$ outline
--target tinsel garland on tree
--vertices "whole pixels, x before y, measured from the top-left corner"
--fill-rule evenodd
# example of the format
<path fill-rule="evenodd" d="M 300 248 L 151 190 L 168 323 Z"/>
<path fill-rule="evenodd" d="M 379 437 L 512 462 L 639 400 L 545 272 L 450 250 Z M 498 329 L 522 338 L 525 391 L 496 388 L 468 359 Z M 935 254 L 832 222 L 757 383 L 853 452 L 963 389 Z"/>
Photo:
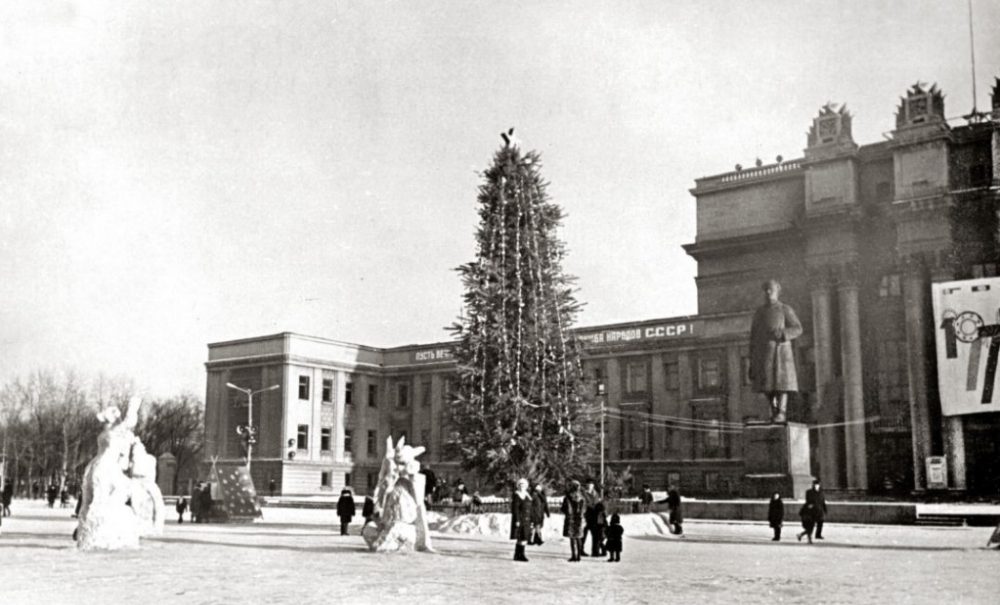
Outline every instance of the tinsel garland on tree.
<path fill-rule="evenodd" d="M 459 338 L 455 353 L 460 374 L 450 407 L 447 447 L 470 470 L 497 486 L 519 477 L 560 484 L 569 477 L 580 477 L 593 450 L 594 424 L 585 400 L 579 346 L 570 330 L 580 307 L 573 295 L 571 278 L 562 273 L 561 263 L 566 250 L 555 234 L 563 216 L 561 208 L 548 200 L 536 152 L 524 153 L 509 140 L 512 130 L 504 135 L 506 144 L 497 152 L 480 188 L 476 260 L 458 268 L 465 288 L 463 318 L 451 328 Z"/>

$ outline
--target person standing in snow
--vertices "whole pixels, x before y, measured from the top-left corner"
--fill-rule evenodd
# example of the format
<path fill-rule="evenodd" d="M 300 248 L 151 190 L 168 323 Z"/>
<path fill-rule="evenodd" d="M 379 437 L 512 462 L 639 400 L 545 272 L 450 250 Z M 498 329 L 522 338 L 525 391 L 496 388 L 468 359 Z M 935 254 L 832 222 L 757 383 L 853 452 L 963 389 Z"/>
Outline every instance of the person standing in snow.
<path fill-rule="evenodd" d="M 570 539 L 571 555 L 570 562 L 580 562 L 583 549 L 584 531 L 584 515 L 586 507 L 586 501 L 583 495 L 579 481 L 571 480 L 561 506 L 561 510 L 564 516 L 563 536 Z"/>
<path fill-rule="evenodd" d="M 341 493 L 340 497 L 337 504 L 337 514 L 340 519 L 340 535 L 344 536 L 348 535 L 348 527 L 355 513 L 355 503 L 353 499 L 351 490 L 348 488 L 344 488 Z"/>
<path fill-rule="evenodd" d="M 525 547 L 532 537 L 532 497 L 528 490 L 528 480 L 524 478 L 519 478 L 516 484 L 516 489 L 511 499 L 511 524 L 510 539 L 516 540 L 515 552 L 513 560 L 521 562 L 528 562 L 525 552 Z"/>

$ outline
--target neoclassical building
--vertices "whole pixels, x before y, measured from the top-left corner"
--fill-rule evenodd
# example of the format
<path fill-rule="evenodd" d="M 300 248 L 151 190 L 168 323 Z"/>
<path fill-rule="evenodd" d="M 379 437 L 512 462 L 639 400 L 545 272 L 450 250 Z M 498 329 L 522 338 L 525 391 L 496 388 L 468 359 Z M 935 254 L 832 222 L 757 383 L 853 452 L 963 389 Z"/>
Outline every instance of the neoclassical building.
<path fill-rule="evenodd" d="M 695 179 L 697 236 L 685 249 L 697 262 L 698 315 L 580 328 L 575 332 L 585 343 L 585 370 L 603 387 L 606 407 L 606 458 L 613 469 L 629 468 L 636 483 L 679 482 L 688 495 L 723 496 L 739 493 L 743 470 L 740 424 L 767 417 L 766 405 L 751 391 L 747 377 L 750 317 L 761 301 L 760 283 L 771 276 L 783 283 L 783 300 L 795 307 L 806 331 L 794 344 L 801 392 L 792 400 L 791 419 L 811 425 L 812 470 L 830 489 L 902 493 L 927 489 L 926 457 L 946 456 L 950 489 L 993 495 L 1000 493 L 1000 475 L 993 463 L 1000 453 L 1000 413 L 943 416 L 937 382 L 930 291 L 931 283 L 997 275 L 1000 195 L 1000 82 L 993 90 L 993 114 L 955 124 L 945 118 L 944 95 L 934 87 L 915 85 L 901 97 L 893 128 L 883 141 L 860 145 L 853 140 L 850 115 L 844 107 L 824 106 L 812 122 L 803 157 Z M 229 460 L 244 456 L 236 426 L 247 421 L 246 395 L 226 387 L 226 382 L 254 390 L 280 385 L 255 397 L 252 419 L 260 434 L 253 455 L 253 477 L 261 490 L 273 480 L 281 494 L 332 493 L 347 483 L 363 493 L 373 486 L 387 435 L 404 435 L 429 449 L 422 460 L 441 477 L 457 476 L 461 470 L 442 454 L 449 387 L 454 369 L 448 342 L 384 349 L 288 333 L 209 344 L 206 414 L 207 454 Z"/>

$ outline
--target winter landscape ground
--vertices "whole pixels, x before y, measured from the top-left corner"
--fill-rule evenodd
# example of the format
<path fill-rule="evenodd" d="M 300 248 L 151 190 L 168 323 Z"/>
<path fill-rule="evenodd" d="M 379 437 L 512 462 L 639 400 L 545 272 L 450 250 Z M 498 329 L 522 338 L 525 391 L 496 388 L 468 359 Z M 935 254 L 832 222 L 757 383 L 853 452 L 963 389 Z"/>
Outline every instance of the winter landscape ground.
<path fill-rule="evenodd" d="M 4 519 L 0 541 L 0 604 L 197 603 L 494 603 L 515 601 L 537 603 L 894 603 L 996 603 L 1000 594 L 1000 552 L 984 549 L 991 529 L 828 525 L 826 541 L 811 546 L 794 541 L 795 525 L 787 525 L 784 542 L 771 543 L 769 529 L 762 523 L 688 522 L 684 539 L 664 534 L 662 521 L 655 515 L 625 516 L 626 536 L 621 564 L 590 558 L 578 563 L 567 563 L 568 544 L 558 536 L 559 516 L 553 515 L 545 545 L 529 549 L 530 564 L 511 562 L 512 544 L 506 540 L 506 517 L 494 515 L 435 520 L 433 538 L 437 554 L 377 555 L 366 552 L 355 524 L 349 537 L 336 535 L 332 510 L 265 508 L 265 520 L 249 525 L 179 525 L 171 518 L 163 537 L 146 540 L 139 552 L 77 553 L 70 538 L 74 524 L 69 509 L 50 509 L 39 501 L 14 501 L 14 516 Z"/>

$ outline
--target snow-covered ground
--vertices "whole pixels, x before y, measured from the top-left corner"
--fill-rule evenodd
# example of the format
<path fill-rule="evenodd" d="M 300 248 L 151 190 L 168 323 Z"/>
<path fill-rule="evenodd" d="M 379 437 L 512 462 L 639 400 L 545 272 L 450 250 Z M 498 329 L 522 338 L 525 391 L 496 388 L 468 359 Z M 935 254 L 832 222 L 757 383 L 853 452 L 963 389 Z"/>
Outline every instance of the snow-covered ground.
<path fill-rule="evenodd" d="M 536 603 L 823 603 L 996 603 L 1000 589 L 1000 552 L 983 549 L 992 529 L 827 525 L 827 540 L 811 546 L 794 540 L 795 525 L 788 525 L 783 543 L 770 543 L 770 530 L 762 523 L 687 522 L 683 539 L 667 534 L 658 515 L 624 515 L 626 537 L 621 564 L 589 557 L 578 563 L 568 563 L 568 543 L 560 536 L 562 518 L 554 514 L 547 524 L 544 546 L 528 548 L 529 564 L 513 562 L 507 514 L 466 515 L 450 519 L 432 513 L 432 535 L 437 554 L 377 555 L 366 551 L 355 524 L 351 536 L 340 537 L 332 510 L 268 508 L 262 521 L 245 525 L 179 525 L 171 519 L 162 538 L 146 540 L 139 552 L 77 553 L 70 538 L 75 523 L 68 509 L 50 509 L 39 501 L 14 501 L 14 517 L 4 519 L 0 541 L 0 604 L 176 603 L 318 603 L 507 603 L 515 600 Z"/>

